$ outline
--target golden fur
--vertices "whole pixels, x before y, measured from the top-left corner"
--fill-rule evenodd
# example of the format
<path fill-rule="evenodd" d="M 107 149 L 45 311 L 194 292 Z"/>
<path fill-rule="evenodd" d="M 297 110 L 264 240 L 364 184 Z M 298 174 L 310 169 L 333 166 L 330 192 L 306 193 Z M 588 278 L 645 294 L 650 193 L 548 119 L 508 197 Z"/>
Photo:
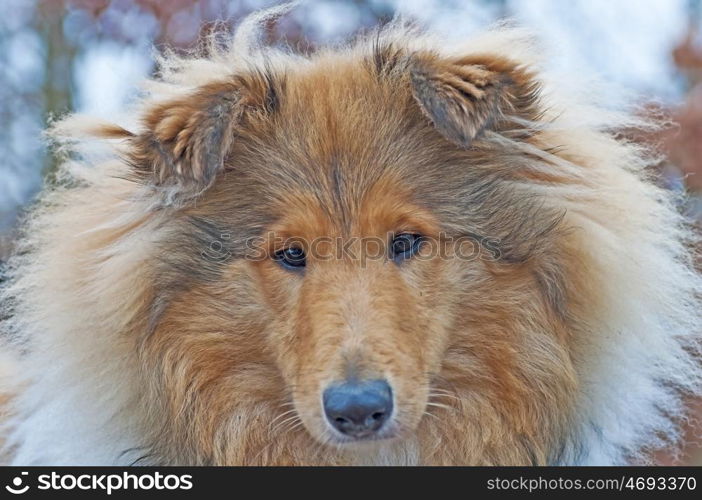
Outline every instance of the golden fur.
<path fill-rule="evenodd" d="M 161 76 L 135 108 L 136 124 L 102 124 L 71 116 L 52 130 L 81 159 L 64 161 L 60 186 L 48 189 L 30 213 L 4 291 L 6 350 L 18 366 L 2 376 L 12 415 L 6 422 L 6 437 L 13 463 L 270 464 L 480 464 L 619 463 L 644 460 L 645 452 L 675 439 L 683 394 L 699 391 L 699 277 L 691 267 L 690 236 L 669 195 L 647 180 L 648 153 L 616 139 L 612 130 L 633 120 L 590 103 L 588 96 L 559 91 L 533 57 L 534 46 L 519 30 L 497 29 L 468 43 L 450 48 L 398 21 L 344 48 L 324 49 L 306 58 L 255 44 L 255 29 L 281 9 L 249 18 L 228 48 L 210 47 L 205 55 L 161 60 Z M 326 426 L 320 404 L 320 390 L 351 372 L 362 377 L 386 377 L 392 384 L 396 409 L 387 440 L 340 444 Z M 261 255 L 273 255 L 285 238 L 322 242 L 317 251 L 335 256 L 351 237 L 373 239 L 384 250 L 389 234 L 415 232 L 443 245 L 443 252 L 397 264 L 385 258 L 311 258 L 303 276 L 284 269 L 272 258 L 246 259 L 251 240 Z M 478 258 L 458 259 L 456 237 L 479 243 Z M 363 256 L 360 239 L 348 248 Z"/>

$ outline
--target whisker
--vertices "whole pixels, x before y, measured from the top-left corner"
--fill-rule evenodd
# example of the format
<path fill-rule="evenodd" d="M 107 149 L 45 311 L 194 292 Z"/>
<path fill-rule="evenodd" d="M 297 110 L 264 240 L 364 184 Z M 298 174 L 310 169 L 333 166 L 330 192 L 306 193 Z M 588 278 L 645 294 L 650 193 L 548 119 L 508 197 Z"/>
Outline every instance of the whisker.
<path fill-rule="evenodd" d="M 272 433 L 276 432 L 279 428 L 284 428 L 285 424 L 296 420 L 300 418 L 297 414 L 287 418 L 281 422 L 278 423 L 271 431 Z"/>
<path fill-rule="evenodd" d="M 429 401 L 429 402 L 426 403 L 428 407 L 429 406 L 441 408 L 448 410 L 452 410 L 452 411 L 456 409 L 455 407 L 450 406 L 439 403 Z"/>
<path fill-rule="evenodd" d="M 433 390 L 429 393 L 429 397 L 435 396 L 438 397 L 445 397 L 461 401 L 461 400 L 462 399 L 455 395 L 448 392 L 446 392 L 440 391 L 436 389 L 431 389 Z"/>
<path fill-rule="evenodd" d="M 286 416 L 296 412 L 295 408 L 292 409 L 284 412 L 277 416 L 270 422 L 269 426 L 269 430 L 273 429 L 274 424 L 282 418 Z"/>
<path fill-rule="evenodd" d="M 295 416 L 287 419 L 283 422 L 281 423 L 280 428 L 280 432 L 282 433 L 286 433 L 290 431 L 291 426 L 295 426 L 299 423 L 303 423 L 299 415 L 295 415 Z"/>
<path fill-rule="evenodd" d="M 290 433 L 295 431 L 300 428 L 304 426 L 304 424 L 301 419 L 298 422 L 294 423 L 295 424 L 285 430 L 286 433 Z"/>

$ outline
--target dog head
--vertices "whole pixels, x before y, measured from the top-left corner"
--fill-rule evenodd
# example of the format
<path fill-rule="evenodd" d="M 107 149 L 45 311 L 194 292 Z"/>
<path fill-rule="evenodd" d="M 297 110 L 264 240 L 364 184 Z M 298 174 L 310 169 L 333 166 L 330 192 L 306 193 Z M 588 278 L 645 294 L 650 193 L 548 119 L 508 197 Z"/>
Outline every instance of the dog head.
<path fill-rule="evenodd" d="M 545 461 L 545 436 L 561 425 L 567 411 L 554 408 L 567 400 L 573 379 L 562 332 L 566 299 L 558 255 L 566 251 L 559 239 L 560 213 L 518 190 L 520 151 L 490 139 L 490 133 L 528 143 L 531 133 L 522 123 L 538 118 L 538 85 L 531 74 L 511 61 L 491 56 L 451 57 L 380 42 L 361 56 L 323 52 L 300 66 L 238 73 L 148 110 L 144 132 L 131 138 L 130 162 L 141 183 L 176 193 L 181 201 L 171 220 L 155 272 L 155 294 L 149 316 L 149 333 L 141 345 L 145 361 L 159 373 L 161 401 L 181 430 L 209 460 L 232 462 L 245 449 L 294 435 L 310 436 L 317 442 L 355 447 L 372 440 L 418 440 L 420 426 L 425 434 L 460 440 L 462 453 L 477 457 L 513 446 L 522 460 Z"/>

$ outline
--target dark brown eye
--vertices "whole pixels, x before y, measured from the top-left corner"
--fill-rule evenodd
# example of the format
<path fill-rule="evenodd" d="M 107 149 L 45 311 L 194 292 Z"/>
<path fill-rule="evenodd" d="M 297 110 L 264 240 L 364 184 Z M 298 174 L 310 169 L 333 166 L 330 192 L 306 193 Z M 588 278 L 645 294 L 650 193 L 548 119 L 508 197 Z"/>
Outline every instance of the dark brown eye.
<path fill-rule="evenodd" d="M 306 255 L 303 249 L 298 247 L 289 247 L 279 251 L 274 254 L 274 259 L 284 268 L 297 271 L 303 269 L 306 265 Z"/>
<path fill-rule="evenodd" d="M 421 235 L 408 233 L 402 233 L 395 236 L 392 241 L 390 247 L 390 256 L 394 261 L 398 263 L 412 257 L 419 249 L 423 240 Z"/>

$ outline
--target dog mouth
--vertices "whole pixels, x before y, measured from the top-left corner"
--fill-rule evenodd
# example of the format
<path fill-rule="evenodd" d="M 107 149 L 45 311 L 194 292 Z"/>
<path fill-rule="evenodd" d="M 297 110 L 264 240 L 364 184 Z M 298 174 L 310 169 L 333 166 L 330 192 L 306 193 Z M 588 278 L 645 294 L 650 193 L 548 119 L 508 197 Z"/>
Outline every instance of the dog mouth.
<path fill-rule="evenodd" d="M 327 434 L 327 441 L 334 444 L 343 446 L 346 445 L 351 446 L 355 444 L 370 444 L 376 442 L 390 441 L 394 439 L 398 438 L 398 434 L 393 430 L 389 429 L 379 433 L 377 432 L 372 433 L 353 435 L 354 436 L 341 434 L 339 432 L 332 430 Z"/>

